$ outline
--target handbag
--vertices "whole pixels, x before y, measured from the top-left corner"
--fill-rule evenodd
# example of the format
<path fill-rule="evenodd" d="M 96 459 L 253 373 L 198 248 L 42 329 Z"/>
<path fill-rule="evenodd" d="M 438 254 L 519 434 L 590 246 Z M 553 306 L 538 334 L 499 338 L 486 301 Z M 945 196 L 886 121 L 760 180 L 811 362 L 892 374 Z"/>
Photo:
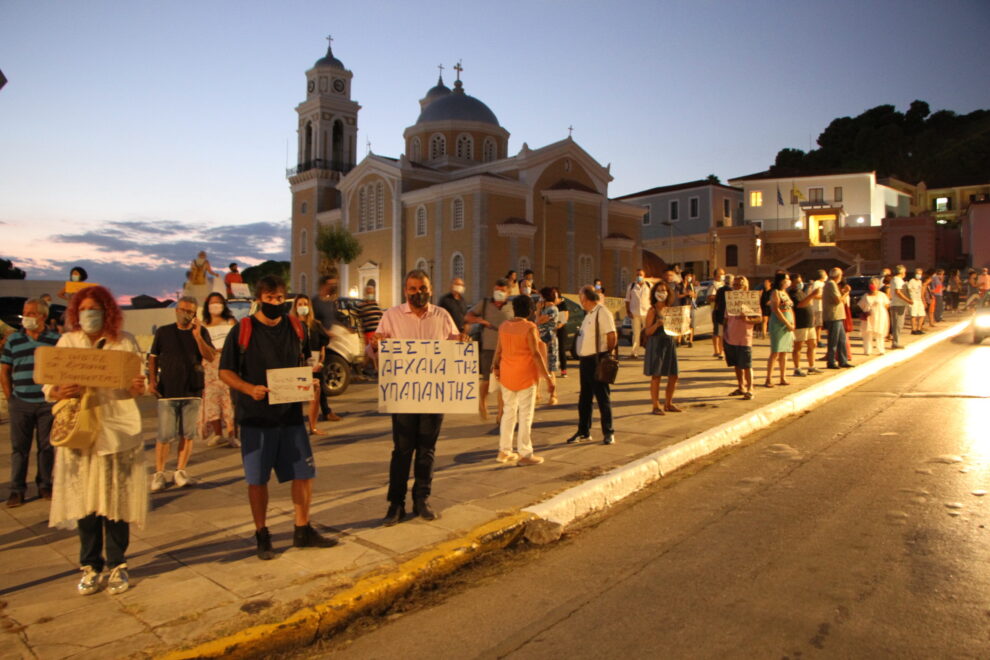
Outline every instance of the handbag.
<path fill-rule="evenodd" d="M 613 357 L 609 352 L 603 359 L 600 355 L 598 343 L 600 337 L 599 330 L 599 326 L 598 311 L 596 311 L 595 322 L 595 343 L 596 369 L 595 376 L 597 381 L 606 384 L 614 384 L 616 379 L 619 366 L 618 360 Z"/>
<path fill-rule="evenodd" d="M 64 399 L 56 403 L 52 409 L 53 421 L 50 433 L 50 445 L 57 447 L 64 447 L 72 449 L 87 449 L 93 445 L 99 432 L 98 401 L 95 392 L 90 388 L 84 388 L 83 393 L 79 398 Z M 106 340 L 101 340 L 97 348 L 103 348 Z"/>

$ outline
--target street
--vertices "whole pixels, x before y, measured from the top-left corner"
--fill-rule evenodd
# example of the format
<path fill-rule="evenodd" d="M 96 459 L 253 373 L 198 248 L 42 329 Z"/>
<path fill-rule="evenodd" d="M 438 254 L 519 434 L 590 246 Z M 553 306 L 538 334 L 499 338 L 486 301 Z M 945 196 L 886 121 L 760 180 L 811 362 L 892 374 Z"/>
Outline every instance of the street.
<path fill-rule="evenodd" d="M 990 489 L 990 406 L 990 347 L 972 346 L 967 332 L 814 410 L 759 434 L 739 448 L 675 474 L 602 518 L 568 534 L 549 550 L 520 549 L 498 569 L 476 569 L 477 584 L 385 616 L 386 623 L 362 636 L 346 634 L 304 652 L 305 657 L 408 658 L 818 657 L 985 658 L 990 652 L 990 540 L 986 491 Z"/>

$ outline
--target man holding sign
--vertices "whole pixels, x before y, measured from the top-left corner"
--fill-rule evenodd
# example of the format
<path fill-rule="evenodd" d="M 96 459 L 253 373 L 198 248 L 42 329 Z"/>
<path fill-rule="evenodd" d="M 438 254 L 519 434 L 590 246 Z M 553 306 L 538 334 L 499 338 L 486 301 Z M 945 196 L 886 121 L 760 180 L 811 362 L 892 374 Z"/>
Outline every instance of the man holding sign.
<path fill-rule="evenodd" d="M 236 419 L 241 429 L 241 450 L 251 509 L 256 529 L 257 556 L 265 561 L 275 557 L 266 520 L 268 501 L 268 483 L 273 469 L 280 483 L 292 480 L 291 491 L 295 515 L 293 547 L 331 547 L 337 542 L 322 536 L 310 526 L 309 515 L 315 466 L 303 414 L 302 401 L 311 398 L 311 391 L 306 387 L 300 398 L 289 396 L 268 379 L 268 370 L 296 369 L 305 364 L 309 351 L 307 338 L 295 317 L 286 317 L 285 301 L 286 285 L 279 277 L 265 276 L 255 284 L 259 310 L 232 328 L 224 344 L 220 364 L 220 377 L 234 392 Z M 279 400 L 296 399 L 289 403 L 272 403 L 269 399 L 270 391 Z"/>
<path fill-rule="evenodd" d="M 435 520 L 438 516 L 427 502 L 431 492 L 435 447 L 443 420 L 443 414 L 428 412 L 392 414 L 393 444 L 390 466 L 388 495 L 389 507 L 383 522 L 385 526 L 395 525 L 405 517 L 405 502 L 410 469 L 414 462 L 413 513 L 427 520 Z M 413 270 L 407 274 L 404 284 L 406 303 L 389 308 L 384 314 L 373 338 L 375 349 L 381 339 L 466 339 L 458 330 L 449 313 L 445 309 L 429 304 L 432 292 L 429 276 L 423 270 Z"/>

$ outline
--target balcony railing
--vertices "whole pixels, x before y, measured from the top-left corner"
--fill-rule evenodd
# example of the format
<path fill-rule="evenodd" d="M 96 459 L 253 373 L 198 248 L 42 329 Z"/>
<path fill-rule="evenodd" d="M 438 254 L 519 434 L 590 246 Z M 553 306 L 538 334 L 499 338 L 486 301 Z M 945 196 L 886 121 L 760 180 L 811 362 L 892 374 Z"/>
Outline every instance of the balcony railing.
<path fill-rule="evenodd" d="M 293 168 L 286 169 L 286 176 L 291 177 L 304 172 L 314 169 L 321 169 L 339 172 L 345 174 L 354 169 L 355 163 L 347 163 L 339 161 L 324 159 L 315 159 L 299 164 Z"/>

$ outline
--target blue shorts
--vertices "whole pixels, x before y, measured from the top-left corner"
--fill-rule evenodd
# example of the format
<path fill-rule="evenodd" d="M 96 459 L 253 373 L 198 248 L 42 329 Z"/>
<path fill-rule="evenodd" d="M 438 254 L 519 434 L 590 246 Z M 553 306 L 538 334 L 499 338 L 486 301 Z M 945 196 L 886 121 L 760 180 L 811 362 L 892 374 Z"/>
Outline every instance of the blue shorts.
<path fill-rule="evenodd" d="M 246 479 L 249 485 L 267 485 L 273 468 L 280 483 L 292 480 L 302 480 L 315 478 L 315 464 L 306 427 L 302 424 L 297 425 L 280 427 L 262 427 L 241 425 L 240 437 L 242 458 Z"/>
<path fill-rule="evenodd" d="M 169 443 L 181 438 L 186 438 L 192 440 L 199 438 L 198 427 L 202 398 L 167 398 L 159 399 L 157 403 L 158 411 L 158 433 L 157 442 L 163 444 Z"/>

